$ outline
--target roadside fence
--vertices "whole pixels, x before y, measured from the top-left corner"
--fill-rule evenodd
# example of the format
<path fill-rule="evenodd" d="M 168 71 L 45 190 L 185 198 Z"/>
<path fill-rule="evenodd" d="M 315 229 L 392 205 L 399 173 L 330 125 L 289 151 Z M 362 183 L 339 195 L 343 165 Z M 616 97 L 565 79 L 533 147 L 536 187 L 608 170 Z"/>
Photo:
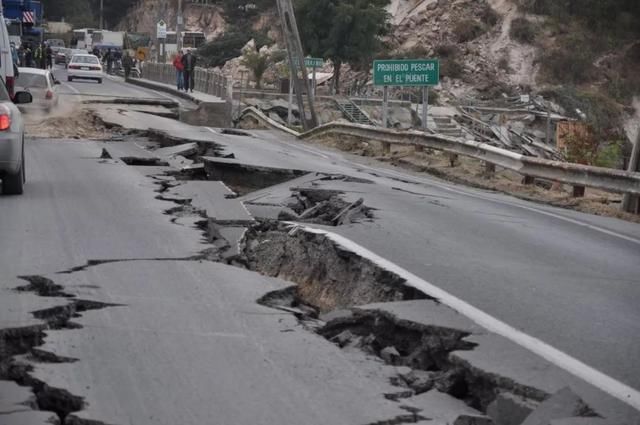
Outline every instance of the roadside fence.
<path fill-rule="evenodd" d="M 228 97 L 228 91 L 229 83 L 227 78 L 219 72 L 209 69 L 196 67 L 194 74 L 194 90 L 225 99 Z M 172 64 L 145 62 L 140 74 L 142 78 L 166 84 L 176 86 L 176 70 Z"/>

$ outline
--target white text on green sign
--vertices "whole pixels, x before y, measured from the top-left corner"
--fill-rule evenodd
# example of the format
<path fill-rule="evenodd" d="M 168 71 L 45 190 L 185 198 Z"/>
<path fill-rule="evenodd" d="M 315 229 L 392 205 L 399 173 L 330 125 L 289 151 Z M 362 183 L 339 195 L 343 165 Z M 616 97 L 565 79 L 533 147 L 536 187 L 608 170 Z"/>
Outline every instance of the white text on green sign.
<path fill-rule="evenodd" d="M 374 85 L 381 86 L 424 86 L 437 85 L 439 82 L 439 60 L 375 60 L 373 68 Z"/>
<path fill-rule="evenodd" d="M 321 58 L 306 58 L 304 59 L 305 63 L 305 67 L 310 68 L 319 68 L 323 66 L 325 61 Z"/>

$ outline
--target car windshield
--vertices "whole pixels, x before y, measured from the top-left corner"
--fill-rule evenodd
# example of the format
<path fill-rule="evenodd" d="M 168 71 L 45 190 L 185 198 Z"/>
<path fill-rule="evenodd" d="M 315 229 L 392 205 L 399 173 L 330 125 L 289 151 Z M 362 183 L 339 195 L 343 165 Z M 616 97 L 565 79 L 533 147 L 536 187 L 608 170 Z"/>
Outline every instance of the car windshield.
<path fill-rule="evenodd" d="M 94 56 L 75 56 L 72 58 L 72 62 L 76 63 L 93 64 L 99 64 L 99 60 Z"/>
<path fill-rule="evenodd" d="M 29 88 L 47 88 L 47 84 L 45 76 L 46 75 L 29 73 L 22 70 L 16 80 L 16 85 L 20 87 Z"/>

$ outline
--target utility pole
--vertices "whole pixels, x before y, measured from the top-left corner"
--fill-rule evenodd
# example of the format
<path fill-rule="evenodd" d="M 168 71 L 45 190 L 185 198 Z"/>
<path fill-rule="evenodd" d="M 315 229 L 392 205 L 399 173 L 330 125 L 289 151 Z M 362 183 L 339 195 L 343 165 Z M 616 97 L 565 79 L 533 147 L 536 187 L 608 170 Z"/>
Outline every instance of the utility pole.
<path fill-rule="evenodd" d="M 182 35 L 184 22 L 183 21 L 182 0 L 178 0 L 178 4 L 176 28 L 176 35 L 177 49 L 179 53 L 182 49 L 183 43 Z"/>
<path fill-rule="evenodd" d="M 299 111 L 304 129 L 308 130 L 317 126 L 318 122 L 315 111 L 313 94 L 311 89 L 305 64 L 303 51 L 293 7 L 291 0 L 277 0 L 277 5 L 283 31 L 284 38 L 286 42 L 290 69 L 290 76 L 293 80 Z M 309 115 L 307 115 L 303 97 L 306 92 L 308 100 Z"/>
<path fill-rule="evenodd" d="M 640 161 L 640 125 L 638 128 L 638 132 L 635 143 L 632 150 L 631 156 L 629 162 L 627 171 L 631 172 L 635 172 L 639 171 Z M 627 212 L 634 213 L 640 213 L 640 196 L 628 193 L 625 193 L 623 197 L 622 206 L 622 210 Z"/>
<path fill-rule="evenodd" d="M 104 6 L 104 0 L 100 0 L 100 19 L 99 26 L 100 30 L 103 30 L 104 28 L 104 20 L 103 16 Z"/>

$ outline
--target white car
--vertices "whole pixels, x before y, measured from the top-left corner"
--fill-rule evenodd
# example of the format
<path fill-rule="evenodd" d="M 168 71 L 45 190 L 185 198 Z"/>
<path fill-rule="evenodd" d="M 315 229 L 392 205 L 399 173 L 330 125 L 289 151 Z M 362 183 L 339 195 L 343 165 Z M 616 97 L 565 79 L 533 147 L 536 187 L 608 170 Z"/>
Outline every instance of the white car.
<path fill-rule="evenodd" d="M 102 83 L 103 76 L 103 69 L 99 60 L 95 55 L 89 54 L 77 54 L 72 56 L 67 68 L 68 72 L 68 81 L 73 81 L 73 79 L 90 79 L 98 81 L 98 83 Z"/>
<path fill-rule="evenodd" d="M 57 91 L 57 87 L 60 83 L 49 70 L 45 70 L 34 68 L 27 68 L 19 67 L 19 75 L 16 81 L 16 89 L 22 91 L 27 91 L 31 93 L 33 98 L 32 108 L 44 109 L 49 111 L 58 105 L 59 99 Z M 19 107 L 22 111 L 32 109 L 31 105 Z"/>
<path fill-rule="evenodd" d="M 12 101 L 4 84 L 0 81 L 0 180 L 2 180 L 2 192 L 6 195 L 18 195 L 23 193 L 23 185 L 26 179 L 25 166 L 24 143 L 24 124 L 22 116 L 16 104 L 30 103 L 32 99 L 31 93 L 25 92 L 17 92 Z"/>

